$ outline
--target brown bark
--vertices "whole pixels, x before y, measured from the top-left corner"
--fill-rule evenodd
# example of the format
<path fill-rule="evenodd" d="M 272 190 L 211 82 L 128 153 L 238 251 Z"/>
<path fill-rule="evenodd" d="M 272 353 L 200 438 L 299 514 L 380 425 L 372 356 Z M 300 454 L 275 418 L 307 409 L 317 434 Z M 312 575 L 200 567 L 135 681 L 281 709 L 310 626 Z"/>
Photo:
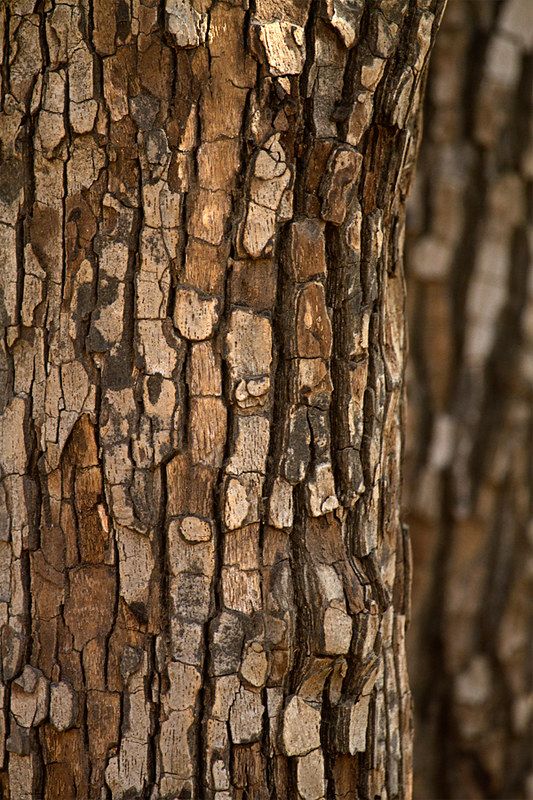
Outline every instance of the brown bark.
<path fill-rule="evenodd" d="M 533 439 L 533 271 L 531 253 L 532 106 L 532 53 L 533 9 L 527 0 L 505 0 L 500 4 L 449 0 L 430 71 L 423 142 L 408 229 L 408 254 L 412 365 L 409 437 L 408 501 L 414 558 L 413 613 L 410 646 L 415 705 L 415 796 L 425 800 L 489 798 L 531 798 L 533 789 L 532 728 L 533 684 L 531 645 L 533 641 L 531 532 L 533 485 L 531 458 Z"/>
<path fill-rule="evenodd" d="M 408 544 L 399 513 L 404 335 L 402 250 L 405 197 L 414 160 L 425 65 L 442 9 L 440 0 L 383 0 L 373 3 L 258 0 L 255 4 L 176 0 L 74 0 L 70 3 L 17 0 L 2 6 L 3 42 L 0 193 L 4 336 L 0 430 L 2 438 L 2 664 L 5 734 L 1 778 L 5 798 L 79 798 L 409 798 L 411 777 L 411 720 L 404 647 L 409 579 Z"/>

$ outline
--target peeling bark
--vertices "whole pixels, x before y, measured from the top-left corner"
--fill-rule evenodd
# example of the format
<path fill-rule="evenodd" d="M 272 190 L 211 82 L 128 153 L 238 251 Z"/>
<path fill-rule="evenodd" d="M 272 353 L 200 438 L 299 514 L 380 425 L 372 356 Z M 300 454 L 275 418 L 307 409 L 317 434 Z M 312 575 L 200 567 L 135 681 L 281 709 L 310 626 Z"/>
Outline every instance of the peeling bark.
<path fill-rule="evenodd" d="M 425 128 L 408 229 L 408 255 L 412 361 L 408 474 L 408 504 L 414 556 L 413 623 L 410 636 L 416 717 L 415 794 L 422 798 L 472 800 L 479 798 L 531 798 L 532 787 L 533 690 L 531 660 L 533 635 L 531 567 L 533 388 L 533 313 L 531 239 L 532 121 L 533 17 L 530 2 L 507 0 L 499 4 L 449 0 L 430 71 Z"/>
<path fill-rule="evenodd" d="M 399 514 L 404 338 L 402 242 L 405 200 L 417 145 L 419 109 L 427 59 L 442 10 L 441 0 L 381 0 L 375 3 L 257 1 L 250 10 L 243 2 L 83 0 L 37 3 L 14 0 L 2 6 L 0 234 L 4 259 L 2 286 L 1 482 L 3 745 L 0 781 L 8 798 L 286 798 L 409 798 L 411 779 L 411 716 L 404 647 L 409 576 L 408 545 Z"/>

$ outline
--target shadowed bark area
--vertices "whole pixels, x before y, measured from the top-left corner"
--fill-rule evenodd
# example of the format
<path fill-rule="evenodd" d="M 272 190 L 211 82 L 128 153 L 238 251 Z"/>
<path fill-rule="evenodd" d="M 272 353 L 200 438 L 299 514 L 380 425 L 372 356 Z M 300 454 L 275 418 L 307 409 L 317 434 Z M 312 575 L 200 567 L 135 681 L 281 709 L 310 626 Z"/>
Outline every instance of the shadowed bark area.
<path fill-rule="evenodd" d="M 441 0 L 363 0 L 220 2 L 205 0 L 73 0 L 68 2 L 14 0 L 1 4 L 0 209 L 2 356 L 0 403 L 2 696 L 0 786 L 9 800 L 85 798 L 268 798 L 403 800 L 411 793 L 411 715 L 404 646 L 410 574 L 409 547 L 399 508 L 404 352 L 403 207 L 417 149 L 419 112 L 426 64 L 442 10 Z"/>
<path fill-rule="evenodd" d="M 410 635 L 411 669 L 416 712 L 415 797 L 425 800 L 472 800 L 480 798 L 529 798 L 533 789 L 532 739 L 533 681 L 531 646 L 533 639 L 532 588 L 533 406 L 533 276 L 531 238 L 533 7 L 522 0 L 489 3 L 449 0 L 430 70 L 423 143 L 408 227 L 408 253 L 411 343 L 408 505 L 414 557 L 413 620 Z"/>

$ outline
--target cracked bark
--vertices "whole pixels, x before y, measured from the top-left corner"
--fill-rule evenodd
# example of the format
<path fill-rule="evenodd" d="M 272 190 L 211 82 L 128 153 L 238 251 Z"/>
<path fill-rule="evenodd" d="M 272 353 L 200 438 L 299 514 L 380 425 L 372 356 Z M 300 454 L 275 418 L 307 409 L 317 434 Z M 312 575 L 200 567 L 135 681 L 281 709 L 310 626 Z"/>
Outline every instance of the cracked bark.
<path fill-rule="evenodd" d="M 2 253 L 1 531 L 2 791 L 5 798 L 286 798 L 409 798 L 411 779 L 411 716 L 404 647 L 408 589 L 408 545 L 399 514 L 404 348 L 404 292 L 402 254 L 404 205 L 417 145 L 425 68 L 442 10 L 441 0 L 382 0 L 373 4 L 257 1 L 251 9 L 240 3 L 75 0 L 69 3 L 14 0 L 2 4 L 0 227 Z"/>
<path fill-rule="evenodd" d="M 412 362 L 407 502 L 414 554 L 413 621 L 410 635 L 411 667 L 416 714 L 415 794 L 421 798 L 531 798 L 532 772 L 531 571 L 532 477 L 530 459 L 533 427 L 532 341 L 531 178 L 532 9 L 528 2 L 506 0 L 499 4 L 449 0 L 430 70 L 424 135 L 408 227 L 408 256 Z"/>

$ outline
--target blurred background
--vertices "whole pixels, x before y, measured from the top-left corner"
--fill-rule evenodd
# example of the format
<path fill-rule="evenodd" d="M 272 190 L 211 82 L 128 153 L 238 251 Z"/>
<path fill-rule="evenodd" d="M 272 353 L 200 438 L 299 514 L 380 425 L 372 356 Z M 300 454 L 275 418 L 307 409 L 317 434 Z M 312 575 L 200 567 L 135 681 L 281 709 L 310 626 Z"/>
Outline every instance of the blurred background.
<path fill-rule="evenodd" d="M 415 800 L 470 800 L 476 798 L 514 800 L 533 797 L 533 610 L 533 385 L 532 146 L 533 0 L 449 0 L 431 64 L 417 177 L 411 193 L 408 220 L 407 257 L 410 334 L 409 402 L 404 514 L 412 534 L 414 572 L 409 649 L 416 724 L 415 751 Z"/>

